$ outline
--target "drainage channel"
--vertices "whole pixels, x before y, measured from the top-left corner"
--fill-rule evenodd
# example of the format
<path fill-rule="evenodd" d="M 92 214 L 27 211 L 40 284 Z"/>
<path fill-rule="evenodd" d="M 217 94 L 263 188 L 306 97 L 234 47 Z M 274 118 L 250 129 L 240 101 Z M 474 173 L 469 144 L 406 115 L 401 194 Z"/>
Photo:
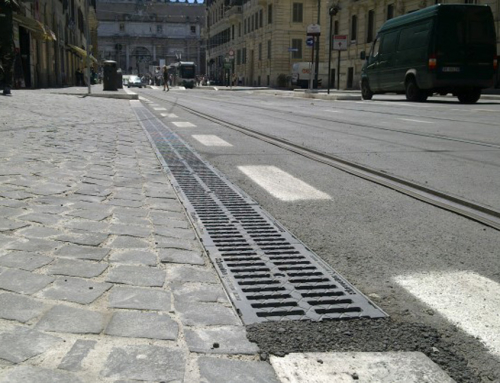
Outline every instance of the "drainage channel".
<path fill-rule="evenodd" d="M 201 240 L 243 322 L 247 324 L 284 320 L 316 320 L 386 317 L 385 313 L 371 302 L 346 280 L 278 223 L 252 199 L 228 180 L 193 150 L 179 137 L 143 106 L 134 105 L 134 109 L 156 150 L 161 162 L 171 176 L 171 180 L 195 226 Z"/>

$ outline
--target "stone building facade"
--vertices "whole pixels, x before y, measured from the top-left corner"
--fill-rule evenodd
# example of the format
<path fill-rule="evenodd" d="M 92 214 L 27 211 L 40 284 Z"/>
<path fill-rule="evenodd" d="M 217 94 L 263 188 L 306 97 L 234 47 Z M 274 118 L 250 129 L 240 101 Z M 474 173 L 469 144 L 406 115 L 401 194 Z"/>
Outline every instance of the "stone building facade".
<path fill-rule="evenodd" d="M 97 29 L 97 22 L 95 12 L 95 0 L 89 0 L 87 13 L 85 0 L 32 0 L 28 1 L 20 1 L 20 8 L 13 16 L 14 26 L 13 30 L 16 55 L 14 70 L 14 88 L 34 88 L 57 87 L 74 85 L 76 80 L 74 73 L 79 68 L 84 68 L 86 64 L 86 48 L 88 43 L 91 47 L 96 47 Z M 86 40 L 86 30 L 87 24 L 90 28 L 89 41 Z"/>
<path fill-rule="evenodd" d="M 99 56 L 103 60 L 111 60 L 116 61 L 124 74 L 139 74 L 144 75 L 150 72 L 150 67 L 159 65 L 163 62 L 168 64 L 178 60 L 195 62 L 199 73 L 203 73 L 205 66 L 204 46 L 200 37 L 201 29 L 204 24 L 205 5 L 197 3 L 181 3 L 134 0 L 98 0 L 97 5 Z"/>
<path fill-rule="evenodd" d="M 207 42 L 207 72 L 210 77 L 220 81 L 226 78 L 228 71 L 223 65 L 228 60 L 231 69 L 245 85 L 256 86 L 282 86 L 283 79 L 291 75 L 291 68 L 294 63 L 311 61 L 311 48 L 306 46 L 306 30 L 308 25 L 318 23 L 318 10 L 321 33 L 319 40 L 319 62 L 328 66 L 330 17 L 328 11 L 331 6 L 339 6 L 340 10 L 332 19 L 332 30 L 334 35 L 348 35 L 348 49 L 341 54 L 340 77 L 340 89 L 359 89 L 360 70 L 363 64 L 359 57 L 362 51 L 368 52 L 378 30 L 386 20 L 439 3 L 460 3 L 485 4 L 491 7 L 496 23 L 497 38 L 500 52 L 500 1 L 494 0 L 313 0 L 208 0 L 204 36 Z M 331 86 L 336 86 L 337 51 L 332 53 L 332 61 Z M 234 52 L 234 59 L 230 59 L 230 52 Z"/>

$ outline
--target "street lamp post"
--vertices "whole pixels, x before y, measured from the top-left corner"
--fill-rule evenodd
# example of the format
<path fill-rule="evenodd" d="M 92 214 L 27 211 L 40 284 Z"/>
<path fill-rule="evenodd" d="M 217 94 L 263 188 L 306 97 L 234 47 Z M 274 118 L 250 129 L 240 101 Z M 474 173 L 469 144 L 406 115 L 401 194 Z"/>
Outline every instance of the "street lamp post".
<path fill-rule="evenodd" d="M 89 51 L 90 45 L 90 28 L 89 1 L 91 0 L 86 0 L 85 2 L 86 24 L 86 66 L 88 90 L 88 94 L 91 94 L 90 71 L 90 49 Z"/>
<path fill-rule="evenodd" d="M 319 62 L 319 57 L 320 39 L 320 35 L 318 34 L 316 38 L 315 47 L 316 51 L 315 66 L 315 70 L 314 79 L 316 83 L 317 88 L 319 86 L 318 82 Z M 320 16 L 321 4 L 321 0 L 318 0 L 317 22 L 318 25 L 320 25 Z"/>
<path fill-rule="evenodd" d="M 332 45 L 332 37 L 333 17 L 337 14 L 339 10 L 339 6 L 337 5 L 329 8 L 330 24 L 328 40 L 329 42 L 329 49 L 328 70 L 328 88 L 327 93 L 330 94 L 331 72 L 331 67 Z"/>

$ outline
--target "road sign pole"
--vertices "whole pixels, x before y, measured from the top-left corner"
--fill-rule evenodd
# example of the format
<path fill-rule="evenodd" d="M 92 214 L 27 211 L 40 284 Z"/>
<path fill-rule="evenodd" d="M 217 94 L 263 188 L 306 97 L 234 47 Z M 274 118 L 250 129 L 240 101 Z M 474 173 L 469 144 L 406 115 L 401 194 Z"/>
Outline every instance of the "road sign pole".
<path fill-rule="evenodd" d="M 313 89 L 314 71 L 314 48 L 315 50 L 314 43 L 313 44 L 311 52 L 311 62 L 310 75 L 309 86 L 309 90 L 312 91 Z M 314 42 L 314 39 L 313 40 Z"/>
<path fill-rule="evenodd" d="M 333 41 L 332 38 L 332 23 L 333 15 L 331 9 L 330 11 L 330 26 L 328 39 L 329 43 L 329 47 L 328 72 L 328 84 L 327 93 L 330 94 L 331 71 L 332 48 Z"/>
<path fill-rule="evenodd" d="M 341 50 L 339 50 L 338 53 L 337 74 L 337 90 L 340 90 L 340 72 L 341 54 Z"/>

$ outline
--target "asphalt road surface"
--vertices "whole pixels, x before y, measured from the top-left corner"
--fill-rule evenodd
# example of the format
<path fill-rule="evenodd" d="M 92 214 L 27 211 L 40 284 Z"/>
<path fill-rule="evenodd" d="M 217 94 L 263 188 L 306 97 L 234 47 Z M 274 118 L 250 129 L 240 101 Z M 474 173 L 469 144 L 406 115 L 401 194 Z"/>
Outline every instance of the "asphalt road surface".
<path fill-rule="evenodd" d="M 227 121 L 355 162 L 500 211 L 500 102 L 485 100 L 473 105 L 461 105 L 452 97 L 435 98 L 426 103 L 409 103 L 400 96 L 375 97 L 373 101 L 329 101 L 281 97 L 248 91 L 174 90 L 168 93 L 145 88 L 136 92 L 159 105 L 161 110 L 150 109 L 207 160 L 253 198 L 283 225 L 388 314 L 388 320 L 359 320 L 315 323 L 309 322 L 281 322 L 249 326 L 249 337 L 260 345 L 263 357 L 302 351 L 422 351 L 458 382 L 500 382 L 500 234 L 497 230 L 322 164 L 248 136 L 190 113 L 179 106 L 184 105 Z"/>

